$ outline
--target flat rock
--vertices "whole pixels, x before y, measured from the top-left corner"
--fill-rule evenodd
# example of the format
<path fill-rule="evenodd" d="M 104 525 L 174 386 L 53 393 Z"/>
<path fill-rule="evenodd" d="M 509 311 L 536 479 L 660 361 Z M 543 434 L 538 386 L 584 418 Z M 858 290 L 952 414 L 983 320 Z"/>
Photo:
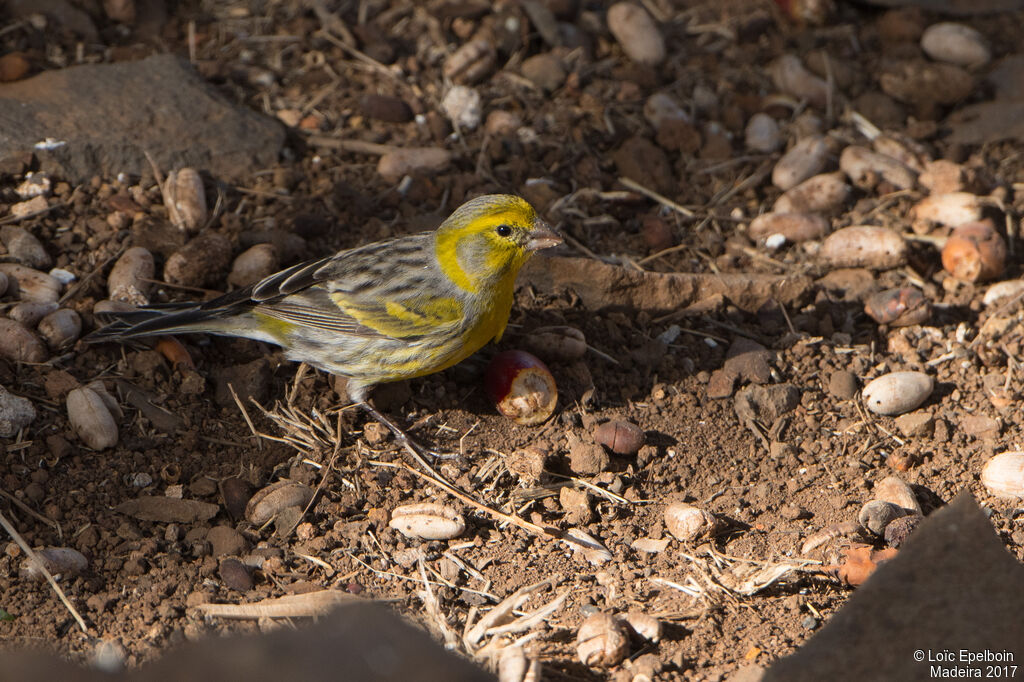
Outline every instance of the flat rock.
<path fill-rule="evenodd" d="M 585 307 L 591 310 L 644 310 L 651 313 L 676 311 L 721 295 L 744 311 L 755 312 L 763 305 L 773 300 L 782 305 L 787 305 L 803 298 L 810 288 L 811 280 L 804 276 L 785 276 L 727 273 L 709 274 L 639 272 L 589 259 L 552 256 L 542 256 L 531 259 L 521 272 L 520 281 L 547 293 L 570 288 L 578 294 Z"/>
<path fill-rule="evenodd" d="M 823 628 L 792 655 L 776 662 L 767 672 L 763 681 L 874 680 L 906 680 L 929 679 L 932 666 L 963 671 L 969 664 L 956 662 L 936 663 L 917 659 L 952 649 L 956 658 L 961 650 L 973 652 L 1011 652 L 1020 657 L 1020 615 L 1024 610 L 1024 568 L 1008 553 L 994 529 L 969 493 L 963 492 L 949 505 L 926 518 L 893 558 L 880 566 Z M 984 663 L 972 663 L 980 671 L 984 672 Z"/>
<path fill-rule="evenodd" d="M 185 61 L 171 55 L 159 55 L 133 62 L 76 66 L 42 73 L 25 80 L 0 85 L 0 159 L 33 150 L 36 144 L 48 138 L 65 144 L 35 151 L 43 170 L 78 184 L 94 176 L 113 177 L 122 172 L 139 176 L 150 169 L 143 152 L 147 149 L 164 171 L 187 166 L 203 169 L 222 179 L 240 179 L 256 169 L 273 166 L 284 141 L 284 128 L 276 121 L 232 103 L 203 81 Z"/>

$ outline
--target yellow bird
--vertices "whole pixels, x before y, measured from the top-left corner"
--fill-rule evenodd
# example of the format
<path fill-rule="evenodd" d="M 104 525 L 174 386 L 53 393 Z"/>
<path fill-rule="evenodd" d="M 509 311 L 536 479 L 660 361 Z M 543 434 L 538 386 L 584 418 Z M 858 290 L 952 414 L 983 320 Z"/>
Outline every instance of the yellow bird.
<path fill-rule="evenodd" d="M 147 336 L 203 332 L 266 341 L 283 347 L 288 358 L 346 378 L 350 398 L 390 429 L 404 446 L 415 448 L 404 432 L 367 403 L 367 394 L 376 384 L 426 375 L 451 367 L 502 335 L 511 310 L 516 274 L 535 251 L 557 245 L 562 239 L 540 219 L 530 204 L 515 195 L 483 195 L 464 203 L 434 231 L 395 238 L 343 251 L 326 258 L 293 266 L 252 285 L 203 303 L 185 303 L 143 307 L 134 311 L 101 314 L 100 320 L 110 323 L 86 337 L 90 343 Z"/>

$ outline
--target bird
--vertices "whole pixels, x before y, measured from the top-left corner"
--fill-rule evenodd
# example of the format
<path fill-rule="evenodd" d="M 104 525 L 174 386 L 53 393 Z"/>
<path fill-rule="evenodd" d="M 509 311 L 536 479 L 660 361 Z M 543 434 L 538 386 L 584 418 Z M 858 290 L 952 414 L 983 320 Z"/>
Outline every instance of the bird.
<path fill-rule="evenodd" d="M 369 403 L 369 391 L 378 384 L 423 376 L 451 367 L 503 335 L 513 303 L 515 280 L 520 269 L 536 251 L 558 245 L 562 240 L 526 200 L 512 194 L 492 194 L 474 197 L 457 208 L 436 230 L 392 238 L 345 250 L 328 257 L 294 265 L 245 287 L 206 301 L 150 305 L 127 311 L 107 311 L 97 316 L 104 325 L 85 338 L 90 343 L 131 340 L 149 336 L 200 333 L 248 338 L 282 346 L 287 358 L 345 378 L 350 399 L 393 433 L 399 443 L 417 454 L 424 449 Z"/>

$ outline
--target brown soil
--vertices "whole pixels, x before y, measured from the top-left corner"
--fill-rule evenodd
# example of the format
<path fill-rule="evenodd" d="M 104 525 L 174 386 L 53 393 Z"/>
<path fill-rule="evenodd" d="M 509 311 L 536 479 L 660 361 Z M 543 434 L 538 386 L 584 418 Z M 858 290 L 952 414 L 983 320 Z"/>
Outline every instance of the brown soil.
<path fill-rule="evenodd" d="M 328 587 L 391 602 L 398 611 L 437 631 L 419 596 L 421 556 L 448 625 L 460 634 L 471 611 L 485 609 L 524 585 L 552 577 L 559 585 L 530 603 L 530 609 L 568 589 L 568 599 L 527 646 L 545 665 L 545 679 L 607 679 L 615 673 L 588 669 L 575 658 L 575 629 L 592 612 L 642 610 L 664 622 L 663 640 L 632 652 L 656 655 L 664 679 L 718 680 L 746 663 L 765 665 L 792 652 L 841 607 L 853 589 L 814 565 L 750 596 L 731 589 L 750 568 L 800 558 L 836 564 L 845 536 L 801 555 L 807 536 L 855 519 L 878 481 L 895 473 L 913 485 L 927 515 L 966 487 L 992 506 L 991 520 L 1016 558 L 1024 558 L 1024 532 L 1010 505 L 990 499 L 976 479 L 985 459 L 1024 440 L 1017 410 L 1002 412 L 989 400 L 987 376 L 1008 377 L 1015 397 L 1023 328 L 1017 310 L 983 308 L 981 286 L 946 286 L 936 252 L 924 243 L 913 247 L 911 267 L 879 273 L 872 289 L 917 282 L 936 307 L 927 326 L 883 329 L 863 314 L 862 301 L 818 286 L 798 305 L 750 313 L 722 304 L 704 315 L 667 319 L 641 311 L 588 311 L 573 292 L 519 291 L 504 348 L 522 347 L 533 328 L 563 323 L 581 329 L 592 349 L 579 361 L 549 363 L 562 392 L 557 414 L 541 427 L 519 427 L 496 413 L 480 386 L 485 357 L 407 384 L 380 388 L 374 401 L 423 442 L 460 457 L 435 463 L 439 473 L 488 505 L 546 527 L 581 527 L 611 550 L 612 560 L 594 567 L 567 547 L 471 510 L 397 465 L 410 460 L 390 439 L 371 446 L 363 435 L 365 416 L 343 406 L 327 376 L 298 372 L 274 347 L 243 340 L 185 337 L 195 370 L 173 365 L 149 348 L 80 345 L 40 366 L 0 361 L 0 383 L 33 402 L 40 416 L 17 438 L 3 441 L 1 508 L 31 547 L 75 547 L 90 559 L 87 572 L 60 582 L 90 628 L 84 635 L 46 583 L 19 578 L 24 555 L 12 541 L 0 557 L 0 637 L 8 647 L 47 647 L 79 662 L 92 659 L 100 641 L 118 645 L 128 667 L 149 661 L 186 640 L 260 628 L 256 621 L 205 620 L 195 607 L 207 602 L 247 602 Z M 521 193 L 572 239 L 559 252 L 662 272 L 827 274 L 800 245 L 770 252 L 747 239 L 742 226 L 779 194 L 760 174 L 778 157 L 745 153 L 742 126 L 774 90 L 763 66 L 782 53 L 821 49 L 836 58 L 848 100 L 876 89 L 877 65 L 897 53 L 919 51 L 915 43 L 883 43 L 879 26 L 893 15 L 849 5 L 825 28 L 797 28 L 760 2 L 650 3 L 663 10 L 670 55 L 657 69 L 632 65 L 599 22 L 603 4 L 587 2 L 571 20 L 586 40 L 580 52 L 559 48 L 570 69 L 565 83 L 549 96 L 518 74 L 523 59 L 548 50 L 517 3 L 490 4 L 392 1 L 340 4 L 363 57 L 354 57 L 303 3 L 174 3 L 159 34 L 141 38 L 97 14 L 103 48 L 88 46 L 87 58 L 117 61 L 164 51 L 187 55 L 189 22 L 195 22 L 197 69 L 232 99 L 265 113 L 302 112 L 281 165 L 254 173 L 247 186 L 227 186 L 207 177 L 207 194 L 223 203 L 213 226 L 241 253 L 253 230 L 274 227 L 303 238 L 282 265 L 389 236 L 431 228 L 465 198 L 494 190 Z M 88 280 L 70 303 L 93 329 L 92 305 L 105 296 L 110 259 L 138 235 L 108 224 L 112 196 L 127 191 L 160 229 L 171 230 L 153 178 L 99 178 L 55 191 L 67 205 L 24 224 L 46 245 L 56 264 Z M 472 131 L 455 140 L 441 113 L 443 51 L 462 43 L 481 23 L 519 18 L 523 30 L 499 35 L 498 68 L 476 85 L 489 109 L 515 111 L 535 139 Z M 735 410 L 735 396 L 709 398 L 709 384 L 740 337 L 771 348 L 767 377 L 739 379 L 796 386 L 800 401 L 775 421 L 748 427 Z M 829 384 L 835 372 L 850 371 L 860 382 L 899 369 L 923 369 L 936 377 L 936 390 L 922 408 L 935 418 L 930 433 L 904 436 L 891 418 L 874 416 Z M 1023 158 L 1019 142 L 951 149 L 921 112 L 896 104 L 901 120 L 891 126 L 970 168 L 982 193 L 1004 186 L 1011 211 Z M 321 492 L 294 530 L 256 527 L 229 514 L 223 490 L 242 480 L 255 491 L 282 477 L 307 483 Z M 125 408 L 118 446 L 98 453 L 87 449 L 69 427 L 64 399 L 70 388 L 101 378 Z M 446 146 L 458 154 L 452 167 L 397 186 L 376 175 L 376 157 L 317 144 L 318 135 L 402 146 Z M 711 93 L 710 111 L 699 112 L 694 148 L 661 152 L 641 111 L 647 95 L 664 89 L 686 103 L 697 86 Z M 273 411 L 286 404 L 301 419 L 323 418 L 337 434 L 304 451 L 253 434 L 226 383 Z M 612 456 L 604 472 L 576 477 L 570 469 L 568 434 L 590 442 L 596 426 L 613 418 L 642 426 L 647 443 L 635 457 Z M 448 502 L 465 511 L 468 529 L 456 540 L 420 543 L 388 528 L 391 509 L 420 499 Z M 662 511 L 673 501 L 688 501 L 718 515 L 724 525 L 712 542 L 679 543 L 653 555 L 632 547 L 637 538 L 668 538 Z M 128 499 L 171 493 L 221 506 L 213 520 L 197 523 L 143 522 L 115 510 Z M 920 193 L 858 193 L 833 228 L 864 221 L 900 226 Z M 74 36 L 23 29 L 3 34 L 3 50 L 24 49 L 38 68 L 58 68 L 74 60 Z M 208 533 L 217 526 L 230 526 L 245 542 L 231 551 L 251 567 L 252 587 L 232 590 Z M 547 473 L 537 485 L 509 473 L 506 457 L 532 443 L 548 448 Z M 1000 56 L 1017 43 L 1021 15 L 973 20 Z M 396 124 L 372 118 L 365 95 L 396 95 L 424 118 Z M 698 212 L 692 221 L 616 183 L 632 167 L 645 185 Z M 646 243 L 643 225 L 660 217 L 678 250 L 644 261 L 666 243 Z M 259 433 L 279 437 L 304 431 L 283 429 L 248 402 L 247 412 Z M 186 300 L 197 293 L 162 285 L 153 300 Z M 645 178 L 652 149 L 665 160 L 667 173 Z M 584 505 L 567 506 L 560 485 L 587 493 Z M 847 143 L 856 135 L 848 125 L 827 121 Z M 976 415 L 995 418 L 995 430 L 974 429 Z M 937 18 L 908 11 L 901 19 L 926 25 Z M 993 317 L 1001 321 L 997 335 L 979 331 Z M 699 128 L 711 119 L 720 123 L 720 136 Z M 640 152 L 624 143 L 638 134 L 646 140 Z M 210 288 L 228 289 L 226 267 Z M 1021 275 L 1014 258 L 1004 278 Z"/>

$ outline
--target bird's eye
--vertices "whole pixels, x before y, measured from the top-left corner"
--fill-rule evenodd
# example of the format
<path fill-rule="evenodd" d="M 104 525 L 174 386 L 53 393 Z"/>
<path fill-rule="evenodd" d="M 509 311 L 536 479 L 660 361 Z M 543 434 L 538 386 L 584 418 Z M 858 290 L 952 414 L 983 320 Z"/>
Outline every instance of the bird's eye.
<path fill-rule="evenodd" d="M 510 236 L 512 232 L 512 228 L 508 225 L 502 224 L 497 227 L 496 230 L 497 234 L 501 237 L 506 237 Z"/>

